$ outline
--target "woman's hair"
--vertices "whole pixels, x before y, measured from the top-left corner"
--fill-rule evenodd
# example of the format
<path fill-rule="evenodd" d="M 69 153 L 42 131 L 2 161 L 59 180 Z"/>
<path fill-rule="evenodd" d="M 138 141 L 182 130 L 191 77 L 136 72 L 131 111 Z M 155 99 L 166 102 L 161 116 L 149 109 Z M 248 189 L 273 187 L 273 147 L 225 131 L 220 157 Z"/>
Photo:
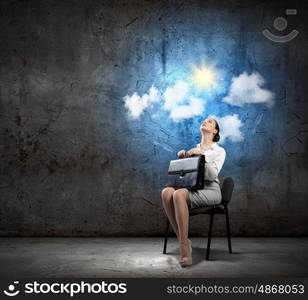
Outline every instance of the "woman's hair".
<path fill-rule="evenodd" d="M 214 119 L 215 121 L 215 129 L 217 129 L 217 133 L 215 134 L 213 138 L 213 142 L 218 142 L 220 140 L 220 136 L 219 133 L 220 129 L 217 121 Z"/>

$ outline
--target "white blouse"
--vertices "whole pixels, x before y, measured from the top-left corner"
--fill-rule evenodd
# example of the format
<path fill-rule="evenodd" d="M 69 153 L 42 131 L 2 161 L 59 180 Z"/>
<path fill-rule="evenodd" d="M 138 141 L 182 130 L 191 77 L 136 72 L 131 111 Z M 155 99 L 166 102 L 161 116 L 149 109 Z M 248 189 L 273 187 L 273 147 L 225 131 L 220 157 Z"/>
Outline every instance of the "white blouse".
<path fill-rule="evenodd" d="M 197 144 L 196 148 L 203 151 L 203 153 L 205 157 L 205 180 L 215 181 L 220 184 L 219 178 L 218 180 L 218 175 L 224 163 L 226 157 L 226 153 L 225 149 L 217 144 L 217 142 L 214 142 L 211 146 L 205 149 L 206 150 L 200 148 L 200 144 Z"/>

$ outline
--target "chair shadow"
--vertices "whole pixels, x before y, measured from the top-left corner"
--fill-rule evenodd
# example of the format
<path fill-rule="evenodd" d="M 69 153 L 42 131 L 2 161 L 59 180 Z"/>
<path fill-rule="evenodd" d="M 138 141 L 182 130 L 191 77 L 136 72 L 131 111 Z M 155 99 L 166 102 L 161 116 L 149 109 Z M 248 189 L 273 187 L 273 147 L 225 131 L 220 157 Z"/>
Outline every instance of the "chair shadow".
<path fill-rule="evenodd" d="M 206 246 L 204 247 L 194 247 L 193 245 L 192 249 L 193 257 L 193 264 L 197 264 L 201 262 L 207 261 L 212 262 L 216 261 L 216 262 L 220 261 L 221 262 L 235 262 L 239 261 L 243 259 L 243 256 L 241 252 L 235 251 L 232 248 L 232 253 L 229 253 L 228 247 L 227 245 L 225 249 L 217 248 L 215 246 L 211 246 L 209 256 L 209 260 L 206 260 L 206 254 L 207 250 Z"/>
<path fill-rule="evenodd" d="M 216 248 L 215 246 L 211 246 L 210 250 L 209 259 L 210 260 L 206 260 L 206 244 L 205 247 L 197 247 L 192 245 L 192 251 L 193 265 L 198 265 L 199 263 L 206 262 L 223 262 L 227 263 L 230 262 L 230 263 L 239 261 L 243 259 L 243 253 L 238 251 L 234 251 L 232 248 L 232 253 L 229 253 L 228 247 L 227 244 L 225 249 Z M 179 249 L 172 247 L 169 252 L 168 249 L 166 255 L 170 255 L 179 256 L 180 254 Z"/>

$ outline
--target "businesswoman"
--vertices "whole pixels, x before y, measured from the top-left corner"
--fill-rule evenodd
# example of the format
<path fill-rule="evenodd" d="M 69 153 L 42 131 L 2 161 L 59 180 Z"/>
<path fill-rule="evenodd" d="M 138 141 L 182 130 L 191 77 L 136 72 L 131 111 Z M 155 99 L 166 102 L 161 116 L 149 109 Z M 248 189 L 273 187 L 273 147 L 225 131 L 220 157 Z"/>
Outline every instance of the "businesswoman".
<path fill-rule="evenodd" d="M 220 203 L 222 198 L 218 175 L 225 161 L 226 153 L 225 149 L 217 144 L 220 138 L 219 131 L 219 126 L 216 120 L 212 118 L 208 118 L 202 122 L 200 127 L 201 137 L 201 142 L 194 148 L 188 151 L 180 150 L 177 154 L 179 158 L 189 157 L 195 155 L 205 155 L 205 169 L 204 188 L 201 190 L 192 191 L 185 188 L 181 188 L 176 190 L 172 187 L 167 187 L 162 190 L 161 194 L 163 206 L 166 214 L 178 239 L 180 248 L 180 265 L 183 267 L 188 266 L 192 264 L 192 251 L 191 242 L 188 237 L 189 209 Z"/>

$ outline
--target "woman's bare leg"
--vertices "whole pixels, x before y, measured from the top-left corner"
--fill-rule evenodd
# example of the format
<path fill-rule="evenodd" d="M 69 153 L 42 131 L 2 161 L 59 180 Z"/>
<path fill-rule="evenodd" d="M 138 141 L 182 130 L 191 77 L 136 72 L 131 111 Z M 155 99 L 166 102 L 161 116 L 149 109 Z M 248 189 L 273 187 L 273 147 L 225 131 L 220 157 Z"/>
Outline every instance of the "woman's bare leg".
<path fill-rule="evenodd" d="M 178 239 L 179 239 L 179 232 L 177 223 L 175 215 L 175 210 L 173 200 L 173 194 L 175 191 L 175 189 L 171 187 L 168 187 L 163 189 L 161 194 L 163 206 L 166 214 L 173 229 Z"/>
<path fill-rule="evenodd" d="M 179 189 L 174 192 L 173 195 L 173 201 L 174 203 L 176 220 L 178 225 L 179 233 L 179 240 L 181 252 L 182 259 L 183 257 L 187 257 L 189 254 L 190 249 L 189 248 L 188 234 L 189 220 L 189 207 L 188 209 L 189 201 L 188 190 L 184 188 L 183 189 Z"/>

